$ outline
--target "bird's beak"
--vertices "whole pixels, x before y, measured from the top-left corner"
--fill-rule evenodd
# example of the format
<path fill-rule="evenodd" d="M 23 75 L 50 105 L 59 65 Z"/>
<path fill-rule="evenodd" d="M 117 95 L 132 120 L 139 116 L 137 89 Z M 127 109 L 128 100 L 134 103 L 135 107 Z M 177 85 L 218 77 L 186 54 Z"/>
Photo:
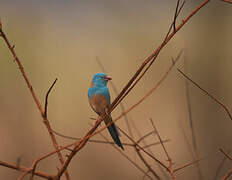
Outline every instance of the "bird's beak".
<path fill-rule="evenodd" d="M 109 76 L 106 76 L 105 79 L 108 81 L 113 79 Z"/>

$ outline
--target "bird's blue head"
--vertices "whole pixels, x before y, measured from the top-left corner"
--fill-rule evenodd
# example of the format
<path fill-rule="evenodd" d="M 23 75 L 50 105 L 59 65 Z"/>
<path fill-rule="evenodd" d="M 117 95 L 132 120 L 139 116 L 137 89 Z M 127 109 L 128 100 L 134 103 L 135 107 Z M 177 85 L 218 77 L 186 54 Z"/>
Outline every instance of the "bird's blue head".
<path fill-rule="evenodd" d="M 111 77 L 110 77 L 103 73 L 97 73 L 93 76 L 92 83 L 93 83 L 92 86 L 98 86 L 98 87 L 102 86 L 106 86 L 109 80 L 111 80 Z"/>

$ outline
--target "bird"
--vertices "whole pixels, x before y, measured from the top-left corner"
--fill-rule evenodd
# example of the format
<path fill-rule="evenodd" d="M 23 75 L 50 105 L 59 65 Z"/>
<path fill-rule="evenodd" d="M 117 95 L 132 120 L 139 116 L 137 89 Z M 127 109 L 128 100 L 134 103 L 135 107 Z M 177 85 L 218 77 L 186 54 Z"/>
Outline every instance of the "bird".
<path fill-rule="evenodd" d="M 91 107 L 98 115 L 103 117 L 106 116 L 104 120 L 105 124 L 111 123 L 110 125 L 107 127 L 110 134 L 115 143 L 123 150 L 124 150 L 123 146 L 119 138 L 119 133 L 115 123 L 112 123 L 112 118 L 111 116 L 107 111 L 110 105 L 110 95 L 109 90 L 107 86 L 108 81 L 111 80 L 111 77 L 106 75 L 105 73 L 96 73 L 93 77 L 91 83 L 91 84 L 88 90 L 88 95 L 89 103 Z"/>

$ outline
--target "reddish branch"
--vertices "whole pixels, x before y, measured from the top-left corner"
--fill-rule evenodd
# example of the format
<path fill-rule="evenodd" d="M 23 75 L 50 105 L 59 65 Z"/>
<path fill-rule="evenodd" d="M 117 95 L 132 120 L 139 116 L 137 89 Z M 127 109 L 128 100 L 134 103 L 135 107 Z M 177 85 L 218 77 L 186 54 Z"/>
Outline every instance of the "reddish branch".
<path fill-rule="evenodd" d="M 193 147 L 194 153 L 193 152 L 186 136 L 184 130 L 182 126 L 182 128 L 183 134 L 185 138 L 185 140 L 188 146 L 190 152 L 194 160 L 199 159 L 198 147 L 197 147 L 195 131 L 193 120 L 192 113 L 191 102 L 189 88 L 189 82 L 186 78 L 185 80 L 185 84 L 186 100 L 188 112 L 189 122 L 191 134 L 192 143 Z M 197 162 L 196 167 L 197 165 L 198 177 L 199 180 L 203 180 L 203 177 L 201 169 L 199 164 Z M 184 66 L 187 72 L 187 64 L 188 60 L 187 55 L 187 50 L 186 48 L 184 55 Z M 195 156 L 194 154 L 195 152 Z"/>
<path fill-rule="evenodd" d="M 122 98 L 127 91 L 133 83 L 143 70 L 148 63 L 150 63 L 149 66 L 149 68 L 156 59 L 163 48 L 184 25 L 188 22 L 193 15 L 194 15 L 203 7 L 209 2 L 209 0 L 205 0 L 205 1 L 192 11 L 189 16 L 187 16 L 183 21 L 182 19 L 182 23 L 179 24 L 173 32 L 167 35 L 167 36 L 158 48 L 149 56 L 144 60 L 142 64 L 127 84 L 115 99 L 112 103 L 110 108 L 109 111 L 110 113 L 115 107 L 115 105 L 121 101 L 120 99 Z M 145 73 L 148 69 L 146 69 L 144 73 L 139 77 L 139 81 Z M 172 24 L 174 27 L 174 22 Z M 138 81 L 134 82 L 137 83 Z M 177 6 L 176 8 L 178 8 Z"/>
<path fill-rule="evenodd" d="M 225 155 L 224 156 L 228 158 L 228 159 L 232 161 L 232 157 L 228 154 L 221 148 L 218 150 Z"/>
<path fill-rule="evenodd" d="M 23 172 L 27 172 L 31 173 L 31 169 L 27 168 L 23 166 L 19 166 L 15 165 L 2 161 L 0 161 L 0 165 L 3 166 L 13 169 Z M 34 175 L 50 180 L 54 179 L 52 178 L 54 177 L 46 173 L 40 171 L 36 171 L 35 170 Z"/>
<path fill-rule="evenodd" d="M 143 156 L 142 155 L 139 149 L 139 147 L 138 149 L 135 145 L 135 149 L 139 157 L 146 167 L 147 167 L 148 171 L 149 172 L 151 172 L 154 176 L 155 177 L 159 180 L 161 179 L 158 175 L 151 167 L 147 162 Z M 144 173 L 147 175 L 148 173 Z"/>
<path fill-rule="evenodd" d="M 223 166 L 227 159 L 228 158 L 224 156 L 216 171 L 215 175 L 213 180 L 217 180 L 220 172 Z M 228 154 L 231 152 L 229 151 L 226 153 Z"/>
<path fill-rule="evenodd" d="M 151 179 L 153 179 L 147 174 L 149 173 L 147 173 L 138 165 L 130 158 L 122 151 L 114 145 L 116 143 L 110 145 L 115 148 L 118 152 L 130 162 L 138 169 L 145 175 L 143 176 L 146 176 Z M 99 133 L 101 137 L 102 136 L 108 143 L 110 141 L 101 133 Z"/>
<path fill-rule="evenodd" d="M 227 107 L 220 101 L 212 95 L 207 91 L 200 86 L 199 84 L 194 81 L 183 72 L 179 69 L 177 69 L 180 73 L 192 83 L 201 90 L 208 96 L 221 106 L 226 112 L 230 119 L 232 120 L 232 116 L 229 111 Z"/>
<path fill-rule="evenodd" d="M 185 23 L 189 21 L 191 17 L 195 14 L 203 7 L 209 2 L 209 0 L 205 0 L 205 1 L 192 11 L 189 16 L 188 16 L 176 27 L 176 31 L 174 31 L 168 35 L 159 47 L 147 58 L 144 61 L 140 67 L 136 72 L 135 75 L 134 75 L 123 89 L 116 98 L 111 105 L 109 109 L 109 113 L 111 112 L 120 99 L 139 75 L 147 64 L 151 61 L 155 62 L 154 61 L 158 55 L 159 53 L 163 48 L 172 38 L 176 33 L 177 32 L 182 28 Z M 68 165 L 71 161 L 71 160 L 74 156 L 87 142 L 90 137 L 93 133 L 96 134 L 94 132 L 104 118 L 103 116 L 102 118 L 98 118 L 98 119 L 94 127 L 87 132 L 87 133 L 83 138 L 76 146 L 70 154 L 60 170 L 59 171 L 57 175 L 58 178 L 61 177 L 61 176 L 68 166 Z M 134 106 L 130 109 L 132 109 L 143 101 L 142 99 L 140 103 L 139 101 L 135 106 Z M 121 117 L 126 113 L 128 112 L 124 112 Z M 151 94 L 147 95 L 148 96 Z"/>
<path fill-rule="evenodd" d="M 57 81 L 57 77 L 49 89 L 46 94 L 45 101 L 44 113 L 44 117 L 47 118 L 47 114 L 48 102 L 48 98 L 51 91 Z"/>
<path fill-rule="evenodd" d="M 151 167 L 142 155 L 140 151 L 136 146 L 137 145 L 133 144 L 132 145 L 135 149 L 135 150 L 143 163 L 147 167 L 148 171 L 146 172 L 142 170 L 143 174 L 144 172 L 144 177 L 146 177 L 152 178 L 148 175 L 150 171 L 156 179 L 160 179 L 160 177 L 158 175 Z M 127 114 L 125 114 L 124 119 L 126 123 L 128 130 L 130 136 L 133 140 L 133 136 L 132 131 L 130 126 L 129 121 L 127 117 Z M 138 165 L 129 159 L 127 158 L 129 157 L 124 155 L 126 154 L 124 153 L 114 146 L 113 146 L 119 153 L 126 157 L 129 161 L 137 167 Z M 154 133 L 155 132 L 151 132 L 145 135 L 140 137 L 140 138 L 137 142 L 138 144 L 141 140 L 142 142 L 145 138 Z M 98 63 L 101 68 L 103 72 L 106 72 L 104 67 L 98 58 L 96 58 L 97 63 Z M 118 95 L 118 91 L 116 87 L 113 82 L 110 82 L 111 85 L 116 95 Z M 119 104 L 121 108 L 122 113 L 126 112 L 125 111 L 124 105 L 121 103 L 119 102 L 115 105 Z M 100 131 L 100 135 L 103 136 L 104 139 L 106 139 L 102 134 Z M 121 99 L 126 95 L 125 93 L 124 95 Z M 127 92 L 129 92 L 128 90 Z"/>
<path fill-rule="evenodd" d="M 43 110 L 41 105 L 35 93 L 30 81 L 25 72 L 22 64 L 20 60 L 17 56 L 14 50 L 14 46 L 11 45 L 7 37 L 2 28 L 2 25 L 0 21 L 0 36 L 3 38 L 16 62 L 23 77 L 29 89 L 34 101 L 36 104 L 40 112 L 43 119 L 43 121 L 48 131 L 54 147 L 57 151 L 59 147 L 56 139 L 51 129 L 50 123 L 45 115 L 44 110 Z M 58 156 L 59 159 L 62 165 L 64 163 L 64 159 L 62 155 L 58 150 L 57 152 Z M 69 180 L 70 178 L 68 172 L 65 172 L 66 179 Z"/>
<path fill-rule="evenodd" d="M 165 169 L 168 171 L 169 171 L 168 167 L 163 163 L 155 157 L 150 153 L 148 152 L 143 148 L 134 140 L 129 136 L 124 131 L 118 127 L 118 128 L 120 131 L 121 132 L 133 143 L 134 143 L 135 146 L 146 154 L 159 164 Z"/>
<path fill-rule="evenodd" d="M 77 142 L 65 162 L 60 152 L 59 147 L 56 140 L 51 128 L 50 124 L 39 101 L 36 96 L 31 84 L 27 76 L 19 59 L 16 55 L 14 50 L 14 46 L 11 46 L 5 34 L 2 30 L 2 26 L 0 23 L 0 34 L 6 43 L 14 58 L 17 63 L 22 75 L 24 78 L 28 87 L 37 106 L 43 118 L 43 121 L 46 126 L 55 148 L 62 166 L 59 170 L 57 174 L 53 179 L 59 179 L 65 171 L 66 178 L 69 179 L 69 176 L 66 170 L 69 164 L 74 156 L 78 151 L 82 149 L 97 128 L 104 119 L 104 117 L 99 117 L 96 122 L 93 128 L 91 128 L 81 140 Z M 191 12 L 189 16 L 187 16 L 177 27 L 174 20 L 177 18 L 174 18 L 173 26 L 175 26 L 174 31 L 167 35 L 167 36 L 158 48 L 148 57 L 144 61 L 134 75 L 112 103 L 109 109 L 109 114 L 122 99 L 127 91 L 132 89 L 135 85 L 143 76 L 151 66 L 156 59 L 160 52 L 165 46 L 173 37 L 190 19 L 194 15 L 203 7 L 210 1 L 206 0 L 202 3 Z M 151 157 L 160 164 L 166 169 L 168 169 L 164 164 L 147 152 L 140 146 L 137 144 L 137 147 Z M 134 108 L 136 106 L 142 102 L 145 98 L 151 94 L 155 90 L 152 90 L 142 99 L 128 110 L 128 111 L 122 114 L 118 119 Z M 142 74 L 142 72 L 147 65 L 148 66 Z M 180 8 L 176 11 L 180 13 Z M 153 88 L 155 89 L 158 87 L 159 83 L 158 83 L 157 87 Z M 136 143 L 132 140 L 132 142 Z"/>
<path fill-rule="evenodd" d="M 161 78 L 155 85 L 152 89 L 147 92 L 138 102 L 133 105 L 128 109 L 116 118 L 114 119 L 112 123 L 117 121 L 118 120 L 126 114 L 132 110 L 140 104 L 152 94 L 163 82 L 167 77 L 168 75 L 171 71 L 181 56 L 182 52 L 182 50 L 181 50 L 176 58 L 172 63 L 169 68 L 164 74 Z M 111 123 L 108 124 L 108 125 L 101 128 L 97 131 L 90 136 L 93 136 L 102 131 L 110 125 Z"/>
<path fill-rule="evenodd" d="M 223 176 L 221 180 L 226 180 L 230 177 L 232 176 L 232 169 L 224 176 Z"/>
<path fill-rule="evenodd" d="M 188 163 L 180 167 L 173 170 L 174 173 L 185 168 L 197 163 L 202 160 L 204 159 L 202 158 L 203 159 L 199 159 L 195 161 Z"/>
<path fill-rule="evenodd" d="M 94 132 L 97 127 L 95 128 L 96 124 L 91 130 L 82 140 L 84 142 L 79 142 L 76 147 L 78 148 L 76 149 L 75 149 L 70 153 L 69 158 L 68 156 L 69 161 L 65 161 L 67 162 L 63 165 L 64 168 L 61 168 L 61 169 L 58 173 L 57 177 L 59 178 L 62 174 L 62 169 L 65 169 L 65 167 L 67 167 L 70 162 L 72 158 L 76 153 L 78 151 L 83 147 L 89 138 L 96 134 L 100 132 L 107 127 L 108 126 L 106 126 L 102 128 L 98 131 L 94 133 L 92 132 Z M 174 66 L 177 60 L 179 60 L 180 57 L 182 53 L 182 51 L 181 51 L 173 62 L 169 69 L 167 71 L 161 79 L 155 86 L 155 87 L 150 90 L 145 96 L 128 110 L 123 113 L 117 118 L 114 121 L 118 120 L 120 118 L 126 113 L 127 113 L 143 101 L 155 90 L 159 87 L 160 84 L 164 81 L 171 70 Z M 138 144 L 138 147 L 157 162 L 168 171 L 169 171 L 169 168 L 164 165 L 163 163 L 146 151 L 140 146 Z M 135 141 L 123 132 L 123 134 L 127 136 L 133 143 L 137 143 Z M 96 122 L 97 126 L 100 124 L 101 120 L 100 121 L 98 117 L 98 119 Z M 93 129 L 94 127 L 95 129 Z"/>
<path fill-rule="evenodd" d="M 128 129 L 129 134 L 132 138 L 133 136 L 132 132 L 127 115 L 125 115 L 124 118 L 126 125 Z M 116 96 L 118 96 L 119 93 L 118 92 L 117 88 L 114 84 L 113 81 L 109 81 L 110 84 Z M 103 65 L 98 57 L 97 56 L 96 60 L 98 64 L 104 73 L 107 73 Z M 123 103 L 121 103 L 119 104 L 122 112 L 125 112 L 125 109 Z"/>
<path fill-rule="evenodd" d="M 96 121 L 94 127 L 91 128 L 87 133 L 80 141 L 75 143 L 75 146 L 71 152 L 68 156 L 67 160 L 64 162 L 62 167 L 58 172 L 56 176 L 55 180 L 58 179 L 56 180 L 60 179 L 60 178 L 67 168 L 72 159 L 77 152 L 83 148 L 89 139 L 91 134 L 95 133 L 94 132 L 100 124 L 105 117 L 103 117 L 99 116 L 99 117 Z"/>
<path fill-rule="evenodd" d="M 173 164 L 172 160 L 169 155 L 163 143 L 160 135 L 154 124 L 155 123 L 151 120 L 153 119 L 150 119 L 152 126 L 154 129 L 157 135 L 159 140 L 166 155 L 167 159 L 169 163 L 168 170 L 169 168 L 169 172 L 171 176 L 173 179 L 174 180 L 176 180 L 176 176 L 175 176 L 173 168 Z"/>
<path fill-rule="evenodd" d="M 227 3 L 232 4 L 232 1 L 230 0 L 220 0 Z"/>

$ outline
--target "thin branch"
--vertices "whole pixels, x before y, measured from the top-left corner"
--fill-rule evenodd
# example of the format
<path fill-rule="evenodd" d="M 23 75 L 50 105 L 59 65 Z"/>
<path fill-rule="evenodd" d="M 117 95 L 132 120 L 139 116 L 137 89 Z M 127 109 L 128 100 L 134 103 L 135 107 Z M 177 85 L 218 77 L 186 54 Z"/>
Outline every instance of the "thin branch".
<path fill-rule="evenodd" d="M 13 169 L 23 172 L 28 172 L 29 168 L 27 168 L 23 166 L 19 166 L 15 165 L 2 161 L 0 161 L 0 165 L 3 166 Z M 45 179 L 51 180 L 52 178 L 53 180 L 53 176 L 50 175 L 46 173 L 39 171 L 35 171 L 34 173 L 35 175 Z"/>
<path fill-rule="evenodd" d="M 134 143 L 135 146 L 141 150 L 150 157 L 163 167 L 165 169 L 168 171 L 169 171 L 168 167 L 166 166 L 159 160 L 144 149 L 135 141 L 129 136 L 128 136 L 126 132 L 125 132 L 120 128 L 118 126 L 118 128 L 120 131 L 121 132 L 133 143 Z"/>
<path fill-rule="evenodd" d="M 200 158 L 196 158 L 193 151 L 192 152 L 191 146 L 188 140 L 184 130 L 185 130 L 181 124 L 180 124 L 183 135 L 188 148 L 191 155 L 192 155 L 192 159 L 195 160 L 199 159 Z M 197 161 L 196 165 L 198 170 L 199 180 L 201 180 L 203 177 L 201 172 L 199 163 Z"/>
<path fill-rule="evenodd" d="M 85 145 L 88 141 L 90 137 L 94 132 L 100 124 L 104 119 L 105 117 L 106 119 L 106 115 L 103 117 L 99 116 L 95 123 L 94 127 L 91 128 L 81 140 L 75 143 L 75 146 L 71 152 L 68 156 L 67 160 L 64 163 L 60 169 L 59 169 L 57 174 L 56 177 L 57 180 L 60 179 L 60 178 L 67 168 L 72 159 L 78 151 L 80 151 Z"/>
<path fill-rule="evenodd" d="M 52 89 L 57 81 L 57 77 L 49 89 L 46 94 L 45 101 L 44 114 L 44 118 L 47 119 L 47 114 L 48 100 L 49 95 Z M 37 164 L 39 161 L 37 160 L 38 161 L 35 160 L 32 165 L 32 172 L 30 178 L 30 180 L 33 180 L 34 172 L 36 168 Z"/>
<path fill-rule="evenodd" d="M 48 97 L 53 87 L 54 86 L 58 79 L 56 78 L 55 80 L 49 89 L 46 94 L 45 101 L 44 114 L 45 118 L 47 118 L 47 113 L 48 101 Z"/>
<path fill-rule="evenodd" d="M 77 140 L 81 140 L 82 138 L 75 137 L 69 136 L 67 136 L 58 132 L 53 130 L 53 133 L 57 135 L 58 136 L 62 137 L 63 138 Z M 95 143 L 108 144 L 116 144 L 112 141 L 109 141 L 95 140 L 90 139 L 87 141 Z M 135 146 L 133 144 L 127 143 L 122 143 L 123 146 Z"/>
<path fill-rule="evenodd" d="M 152 131 L 148 133 L 143 136 L 139 139 L 138 139 L 136 143 L 138 144 L 143 140 L 149 136 L 157 132 L 154 131 Z"/>
<path fill-rule="evenodd" d="M 141 148 L 145 148 L 143 149 L 147 148 L 147 150 L 150 154 L 154 156 L 154 155 L 150 148 L 151 146 L 160 144 L 160 142 L 156 143 L 158 142 L 149 144 L 148 145 L 145 139 L 142 139 L 141 143 L 142 141 L 143 147 Z M 169 178 L 165 170 L 157 163 L 156 164 L 157 166 L 163 175 L 163 178 L 164 176 L 166 180 L 170 179 Z M 141 135 L 140 131 L 134 123 L 132 120 L 131 123 L 133 127 L 139 138 L 142 138 L 142 133 Z M 167 142 L 170 140 L 163 140 L 164 143 L 164 141 Z"/>
<path fill-rule="evenodd" d="M 30 180 L 33 180 L 35 170 L 36 170 L 37 165 L 40 160 L 40 158 L 38 159 L 33 161 L 33 162 L 31 166 L 32 171 L 31 172 Z"/>
<path fill-rule="evenodd" d="M 231 175 L 232 177 L 232 169 L 224 176 L 223 176 L 221 180 L 227 180 Z"/>
<path fill-rule="evenodd" d="M 218 150 L 225 155 L 224 156 L 228 158 L 228 159 L 232 161 L 232 157 L 228 154 L 221 148 Z"/>
<path fill-rule="evenodd" d="M 131 129 L 127 115 L 126 116 L 125 114 L 124 119 L 126 123 L 127 128 L 130 136 L 133 138 L 133 134 Z M 113 82 L 114 81 L 109 81 L 110 84 L 116 96 L 118 96 L 119 93 L 118 92 L 117 88 Z M 98 57 L 96 57 L 96 60 L 98 64 L 104 73 L 106 73 L 106 71 L 103 65 Z M 120 103 L 120 107 L 122 112 L 125 112 L 125 109 L 123 103 Z"/>
<path fill-rule="evenodd" d="M 103 130 L 111 124 L 109 122 L 107 126 L 105 126 L 96 132 L 95 131 L 100 124 L 103 120 L 105 117 L 106 116 L 102 117 L 100 115 L 96 121 L 95 126 L 89 130 L 83 138 L 78 142 L 77 142 L 75 147 L 68 157 L 66 161 L 63 165 L 61 169 L 58 171 L 57 178 L 60 178 L 64 171 L 68 166 L 71 161 L 71 160 L 77 152 L 81 149 L 82 149 L 89 139 L 91 137 Z M 168 70 L 161 79 L 156 85 L 156 86 L 149 91 L 140 101 L 133 105 L 133 106 L 123 113 L 117 118 L 113 121 L 112 122 L 112 123 L 121 118 L 123 116 L 127 113 L 133 109 L 142 102 L 149 96 L 150 96 L 155 89 L 164 81 L 169 73 L 173 67 L 175 63 L 173 64 L 172 64 Z M 182 52 L 181 50 L 178 56 L 177 55 L 176 61 L 178 60 Z M 153 155 L 152 157 L 154 158 Z M 155 159 L 158 161 L 156 158 Z M 160 163 L 162 164 L 161 161 Z"/>
<path fill-rule="evenodd" d="M 185 81 L 186 89 L 185 87 L 186 93 L 186 98 L 188 113 L 189 117 L 190 131 L 191 129 L 192 139 L 193 147 L 196 154 L 198 157 L 197 153 L 198 155 L 196 140 L 195 132 L 193 122 L 192 115 L 192 111 L 190 99 L 189 90 L 189 84 L 187 79 L 185 79 Z"/>
<path fill-rule="evenodd" d="M 152 126 L 154 129 L 154 130 L 156 133 L 160 142 L 167 157 L 168 161 L 172 162 L 171 161 L 171 159 L 164 145 L 160 135 L 154 124 L 153 120 L 151 119 L 150 119 Z"/>
<path fill-rule="evenodd" d="M 173 163 L 165 147 L 163 143 L 160 135 L 156 127 L 155 126 L 153 121 L 152 120 L 151 118 L 150 120 L 153 128 L 157 134 L 158 138 L 160 142 L 167 157 L 169 163 L 169 167 L 168 167 L 170 175 L 172 176 L 173 180 L 176 180 L 176 177 L 173 170 Z"/>
<path fill-rule="evenodd" d="M 114 122 L 115 122 L 125 115 L 126 114 L 128 113 L 140 104 L 154 92 L 163 82 L 167 77 L 170 72 L 175 65 L 176 63 L 179 59 L 182 53 L 182 50 L 181 50 L 175 60 L 174 63 L 171 64 L 169 68 L 164 74 L 161 78 L 155 85 L 155 86 L 146 93 L 138 102 L 133 105 L 123 113 L 120 115 L 110 123 L 106 124 L 108 125 L 101 128 L 97 131 L 92 134 L 91 137 L 104 130 L 105 129 Z"/>
<path fill-rule="evenodd" d="M 30 173 L 30 171 L 26 171 L 22 173 L 17 179 L 18 180 L 23 180 L 23 179 L 26 175 Z"/>
<path fill-rule="evenodd" d="M 157 84 L 156 84 L 154 88 L 152 88 L 147 94 L 146 93 L 144 97 L 135 104 L 133 106 L 123 113 L 117 118 L 112 122 L 114 122 L 122 117 L 124 114 L 129 112 L 130 111 L 142 102 L 149 96 L 151 95 L 153 91 L 157 89 L 161 83 L 165 80 L 167 76 L 173 67 L 174 67 L 175 63 L 174 64 L 173 62 L 167 71 Z M 144 152 L 146 153 L 165 168 L 169 171 L 169 169 L 161 162 L 149 153 L 148 152 Z M 104 126 L 104 127 L 92 134 L 91 137 L 96 134 L 100 132 L 106 128 L 108 126 Z M 180 57 L 182 53 L 182 52 L 181 50 L 174 62 L 178 62 L 177 61 Z M 133 139 L 131 139 L 128 135 L 127 137 L 134 143 L 135 143 Z M 119 130 L 121 129 L 119 128 L 118 128 Z M 125 134 L 125 132 L 122 133 Z M 144 148 L 143 151 L 145 151 Z M 140 145 L 139 147 L 141 148 Z"/>
<path fill-rule="evenodd" d="M 220 0 L 227 3 L 232 4 L 232 1 L 230 0 Z"/>
<path fill-rule="evenodd" d="M 38 108 L 43 119 L 43 121 L 48 131 L 54 147 L 57 151 L 58 149 L 58 144 L 54 135 L 51 130 L 51 126 L 48 120 L 44 115 L 44 112 L 40 103 L 37 97 L 29 79 L 24 70 L 24 68 L 20 60 L 17 56 L 14 50 L 14 46 L 11 45 L 6 35 L 3 31 L 1 21 L 0 24 L 0 34 L 1 36 L 4 40 L 16 62 L 23 77 L 32 96 L 35 103 L 36 103 L 37 107 Z M 64 159 L 61 153 L 58 150 L 57 154 L 59 159 L 62 165 L 64 163 Z M 66 170 L 65 175 L 67 180 L 71 180 L 70 179 L 68 172 Z"/>
<path fill-rule="evenodd" d="M 149 69 L 156 59 L 160 51 L 166 44 L 170 39 L 168 40 L 171 30 L 171 29 L 175 22 L 173 21 L 163 41 L 160 46 L 157 50 L 160 48 L 162 48 L 156 53 L 155 53 L 153 57 L 149 57 L 152 59 L 147 58 L 148 61 L 146 62 L 145 63 L 146 59 L 144 62 L 146 65 L 142 68 L 140 72 L 141 73 L 140 77 L 138 73 L 137 77 L 133 80 L 135 81 L 129 85 L 127 89 L 118 100 L 113 107 L 113 105 L 112 106 L 112 110 L 123 100 L 141 79 Z M 181 6 L 177 13 L 175 18 L 173 19 L 175 20 L 179 14 L 185 2 L 186 1 L 184 1 Z M 149 64 L 143 72 L 142 71 L 148 63 L 149 63 Z M 176 11 L 178 8 L 178 6 L 176 6 Z M 176 32 L 175 30 L 174 34 Z M 112 105 L 113 103 L 114 103 L 113 101 Z"/>
<path fill-rule="evenodd" d="M 141 153 L 139 149 L 135 146 L 135 149 L 139 157 L 142 161 L 144 164 L 153 175 L 155 177 L 159 180 L 161 179 L 158 174 L 154 171 L 144 158 Z"/>
<path fill-rule="evenodd" d="M 122 90 L 112 103 L 109 109 L 109 113 L 110 112 L 115 108 L 115 106 L 124 94 L 129 88 L 139 75 L 147 64 L 151 61 L 154 62 L 154 61 L 157 57 L 160 52 L 165 46 L 179 30 L 183 27 L 185 23 L 189 21 L 193 15 L 194 15 L 203 7 L 210 1 L 208 0 L 206 0 L 203 2 L 191 12 L 189 16 L 188 16 L 176 27 L 176 31 L 174 31 L 170 34 L 169 34 L 167 38 L 164 39 L 164 40 L 158 48 L 148 57 L 144 60 L 142 64 L 136 72 L 132 77 L 127 84 Z"/>
<path fill-rule="evenodd" d="M 188 163 L 180 167 L 173 170 L 174 172 L 174 173 L 185 168 L 197 163 L 205 158 L 200 158 L 202 159 L 199 159 L 195 161 Z"/>
<path fill-rule="evenodd" d="M 195 152 L 195 156 L 192 154 L 193 157 L 193 160 L 199 159 L 198 150 L 196 140 L 195 130 L 193 121 L 192 112 L 191 102 L 189 90 L 189 82 L 186 78 L 185 80 L 185 84 L 186 98 L 188 112 L 189 118 L 189 122 L 190 128 L 193 147 L 194 152 Z M 197 167 L 199 178 L 199 180 L 203 180 L 203 177 L 200 166 L 199 167 L 199 163 L 197 163 Z M 185 71 L 187 71 L 187 50 L 186 48 L 184 55 L 184 63 Z M 185 137 L 186 141 L 187 141 L 187 138 L 185 135 L 186 139 Z M 182 127 L 183 132 L 184 134 L 184 130 Z M 188 147 L 189 145 L 189 143 L 187 142 L 188 143 Z M 194 153 L 192 152 L 192 150 L 191 153 Z M 190 151 L 190 148 L 189 149 Z"/>
<path fill-rule="evenodd" d="M 134 144 L 133 143 L 135 150 L 140 158 L 144 164 L 154 176 L 155 177 L 160 180 L 161 179 L 157 174 L 150 166 L 144 158 L 140 152 L 141 147 L 138 146 L 138 143 L 143 140 L 150 135 L 154 133 L 155 132 L 151 132 L 147 134 L 140 138 L 137 142 L 133 141 L 132 141 Z M 133 138 L 129 136 L 126 132 L 119 128 L 118 128 L 120 131 L 121 132 L 128 137 L 129 137 L 130 140 L 133 140 Z M 147 175 L 146 171 L 145 174 L 146 175 Z M 124 153 L 121 151 L 120 151 L 120 152 Z M 119 152 L 118 148 L 117 149 Z"/>
<path fill-rule="evenodd" d="M 175 33 L 176 29 L 176 24 L 177 14 L 179 6 L 179 4 L 180 0 L 177 0 L 177 5 L 176 6 L 174 18 L 173 23 L 173 30 Z"/>
<path fill-rule="evenodd" d="M 232 120 L 232 117 L 227 107 L 221 102 L 207 91 L 200 86 L 199 84 L 194 81 L 183 72 L 179 69 L 177 69 L 181 74 L 196 86 L 201 90 L 208 96 L 221 106 L 226 112 L 230 119 Z"/>
<path fill-rule="evenodd" d="M 228 158 L 224 156 L 216 171 L 214 178 L 214 180 L 217 180 L 220 172 L 224 164 Z M 230 152 L 229 150 L 227 154 L 231 153 Z"/>
<path fill-rule="evenodd" d="M 50 152 L 37 159 L 33 162 L 32 167 L 35 167 L 40 161 L 45 159 L 49 157 L 50 156 L 55 155 L 53 154 L 57 153 L 57 150 Z M 88 141 L 91 142 L 100 143 L 115 144 L 114 142 L 97 140 L 93 140 L 89 139 Z M 68 144 L 64 146 L 60 147 L 58 151 L 62 151 L 65 150 L 70 147 L 76 144 L 76 142 L 73 143 L 69 144 Z M 159 145 L 160 143 L 161 142 L 157 142 L 153 143 L 148 145 L 148 146 Z M 134 144 L 127 143 L 123 143 L 123 145 L 127 146 L 131 146 L 134 147 Z M 171 140 L 163 140 L 163 143 L 165 143 Z M 74 138 L 73 136 L 74 139 L 81 140 L 81 138 Z M 146 148 L 148 147 L 144 147 L 142 148 Z M 54 132 L 55 134 L 55 131 Z"/>
<path fill-rule="evenodd" d="M 144 180 L 147 175 L 147 174 L 151 171 L 147 170 L 146 175 L 145 173 L 142 179 L 143 180 Z"/>
<path fill-rule="evenodd" d="M 158 56 L 159 53 L 178 31 L 184 26 L 186 22 L 188 22 L 191 18 L 193 16 L 203 7 L 210 1 L 208 0 L 206 0 L 203 2 L 190 13 L 190 15 L 185 18 L 176 28 L 176 32 L 172 32 L 160 46 L 148 57 L 147 57 L 139 68 L 129 81 L 112 103 L 108 111 L 110 113 L 113 109 L 115 105 L 138 76 L 144 68 L 153 58 Z M 95 131 L 96 129 L 102 121 L 103 121 L 104 117 L 99 117 L 95 124 L 95 126 L 88 131 L 81 141 L 77 142 L 72 152 L 71 152 L 61 168 L 58 172 L 56 178 L 59 179 L 63 173 L 64 173 L 75 154 L 82 148 L 84 147 L 84 146 Z M 134 107 L 137 105 L 133 106 Z M 123 115 L 125 114 L 124 112 Z"/>
<path fill-rule="evenodd" d="M 118 152 L 130 162 L 138 169 L 146 176 L 151 179 L 152 179 L 151 176 L 150 176 L 138 165 L 130 158 L 125 153 L 115 146 L 115 144 L 111 144 Z M 100 135 L 101 136 L 107 141 L 109 142 L 109 140 L 101 133 L 99 133 Z"/>
<path fill-rule="evenodd" d="M 76 143 L 77 142 L 73 143 L 72 143 L 61 147 L 57 150 L 50 152 L 35 160 L 34 161 L 32 165 L 31 164 L 32 169 L 31 167 L 32 170 L 32 174 L 35 174 L 33 172 L 34 172 L 37 165 L 40 161 L 45 159 L 48 158 L 48 157 L 53 155 L 57 153 L 58 152 L 60 152 L 67 149 L 68 148 L 75 145 Z"/>
<path fill-rule="evenodd" d="M 159 145 L 160 144 L 160 140 L 159 142 L 152 143 L 141 147 L 145 149 L 146 148 L 148 148 L 155 145 Z M 166 143 L 170 141 L 170 139 L 166 139 L 161 141 L 164 143 Z"/>
<path fill-rule="evenodd" d="M 169 27 L 168 31 L 164 39 L 167 40 L 168 37 L 174 24 L 174 20 Z M 179 15 L 179 14 L 181 11 L 185 3 L 185 1 L 183 1 L 177 13 L 176 19 L 178 17 Z M 177 9 L 177 5 L 175 9 L 176 11 Z"/>

